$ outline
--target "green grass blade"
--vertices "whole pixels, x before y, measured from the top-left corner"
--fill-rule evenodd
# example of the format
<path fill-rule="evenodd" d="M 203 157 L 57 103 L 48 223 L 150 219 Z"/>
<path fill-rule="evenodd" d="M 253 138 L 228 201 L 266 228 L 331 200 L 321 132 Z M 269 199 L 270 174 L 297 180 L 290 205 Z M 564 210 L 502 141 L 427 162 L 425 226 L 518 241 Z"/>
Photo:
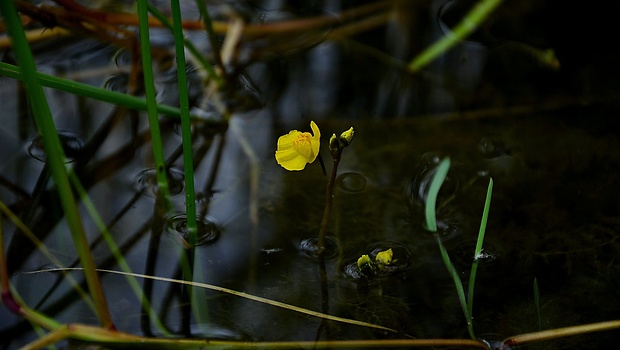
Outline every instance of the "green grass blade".
<path fill-rule="evenodd" d="M 534 278 L 533 286 L 534 300 L 535 305 L 537 313 L 538 323 L 538 330 L 542 332 L 542 322 L 540 304 L 540 293 L 537 278 Z"/>
<path fill-rule="evenodd" d="M 452 47 L 475 31 L 478 26 L 501 4 L 502 0 L 480 0 L 466 15 L 459 23 L 452 32 L 448 34 L 438 41 L 434 43 L 414 58 L 408 66 L 409 71 L 414 72 L 418 71 L 422 68 L 441 55 L 452 48 Z"/>
<path fill-rule="evenodd" d="M 187 263 L 185 279 L 193 281 L 194 279 L 195 268 L 201 265 L 195 263 L 195 248 L 197 241 L 197 219 L 194 180 L 193 147 L 190 117 L 189 110 L 189 103 L 187 83 L 185 52 L 184 52 L 186 41 L 183 33 L 181 12 L 180 7 L 179 0 L 171 0 L 171 10 L 173 21 L 172 25 L 175 42 L 175 49 L 177 60 L 177 70 L 181 117 L 182 138 L 183 150 L 183 159 L 185 179 L 186 221 L 189 247 L 187 251 Z M 194 308 L 194 316 L 200 324 L 205 324 L 208 320 L 206 319 L 207 311 L 205 302 L 206 298 L 202 290 L 194 291 L 188 284 L 187 288 Z"/>
<path fill-rule="evenodd" d="M 473 321 L 468 309 L 463 285 L 458 272 L 452 263 L 449 256 L 447 251 L 444 246 L 439 235 L 435 234 L 438 244 L 440 251 L 441 256 L 443 261 L 453 280 L 457 293 L 458 298 L 464 315 L 468 326 L 468 331 L 472 339 L 476 339 L 473 329 Z"/>
<path fill-rule="evenodd" d="M 163 149 L 163 145 L 156 106 L 156 96 L 154 83 L 150 38 L 147 8 L 148 0 L 138 0 L 139 35 L 143 69 L 144 84 L 147 106 L 147 112 L 152 139 L 152 146 L 156 167 L 156 175 L 158 186 L 158 193 L 164 201 L 167 210 L 170 210 L 171 206 L 169 202 L 169 190 L 167 178 L 167 171 Z"/>
<path fill-rule="evenodd" d="M 444 158 L 439 164 L 431 181 L 431 184 L 426 198 L 425 217 L 427 230 L 434 233 L 439 247 L 442 259 L 452 279 L 456 289 L 458 298 L 467 323 L 470 336 L 475 339 L 472 320 L 467 304 L 464 288 L 458 272 L 451 261 L 449 255 L 442 242 L 440 236 L 436 233 L 437 229 L 436 218 L 436 202 L 439 191 L 444 182 L 450 167 L 450 158 Z"/>
<path fill-rule="evenodd" d="M 16 57 L 21 67 L 29 99 L 39 132 L 42 137 L 49 167 L 57 189 L 66 220 L 82 265 L 87 283 L 97 311 L 97 315 L 104 328 L 112 328 L 113 325 L 95 265 L 84 230 L 77 205 L 71 189 L 65 166 L 65 159 L 64 154 L 45 94 L 36 74 L 36 66 L 20 20 L 12 1 L 0 1 L 0 9 L 7 25 L 7 29 L 13 42 L 13 46 Z"/>
<path fill-rule="evenodd" d="M 56 77 L 35 71 L 35 75 L 43 86 L 48 87 L 67 92 L 80 96 L 91 98 L 101 101 L 133 109 L 147 111 L 147 103 L 145 99 L 108 90 L 98 87 L 62 78 Z M 0 75 L 23 81 L 24 77 L 19 67 L 6 63 L 0 61 Z M 180 112 L 178 108 L 158 103 L 156 107 L 158 112 L 164 114 L 172 116 L 180 117 Z"/>
<path fill-rule="evenodd" d="M 493 179 L 490 178 L 486 196 L 480 227 L 474 254 L 474 258 L 471 269 L 468 287 L 468 299 L 467 303 L 469 316 L 473 316 L 473 306 L 475 283 L 479 261 L 479 258 L 482 252 L 484 239 L 485 235 L 492 195 L 493 185 Z"/>
<path fill-rule="evenodd" d="M 181 116 L 183 155 L 183 159 L 185 178 L 185 191 L 188 237 L 188 242 L 191 247 L 195 246 L 197 238 L 197 228 L 195 198 L 194 177 L 193 154 L 190 117 L 189 110 L 189 104 L 184 47 L 184 38 L 182 26 L 181 12 L 178 0 L 171 0 L 171 10 L 173 18 L 173 30 L 175 41 L 175 47 L 177 67 L 179 96 L 179 100 Z"/>
<path fill-rule="evenodd" d="M 438 193 L 446 177 L 450 167 L 450 158 L 444 158 L 440 163 L 432 180 L 426 200 L 425 214 L 426 222 L 426 229 L 431 232 L 437 232 L 436 213 L 436 201 Z"/>

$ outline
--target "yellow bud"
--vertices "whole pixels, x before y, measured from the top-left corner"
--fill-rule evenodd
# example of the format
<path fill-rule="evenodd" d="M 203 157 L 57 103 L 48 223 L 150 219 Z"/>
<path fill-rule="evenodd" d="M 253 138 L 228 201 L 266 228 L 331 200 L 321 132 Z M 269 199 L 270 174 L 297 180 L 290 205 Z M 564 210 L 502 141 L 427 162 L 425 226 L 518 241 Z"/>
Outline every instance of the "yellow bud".
<path fill-rule="evenodd" d="M 329 149 L 332 154 L 333 154 L 336 152 L 338 152 L 340 145 L 338 139 L 334 133 L 330 138 L 329 143 Z"/>
<path fill-rule="evenodd" d="M 352 126 L 351 128 L 343 132 L 340 136 L 340 140 L 345 147 L 349 145 L 351 142 L 354 135 L 354 130 Z"/>
<path fill-rule="evenodd" d="M 372 271 L 373 267 L 372 262 L 368 255 L 365 254 L 360 257 L 357 262 L 358 269 L 364 273 L 370 271 Z"/>
<path fill-rule="evenodd" d="M 378 265 L 383 266 L 391 265 L 393 261 L 393 252 L 391 248 L 390 249 L 377 253 L 375 260 Z"/>

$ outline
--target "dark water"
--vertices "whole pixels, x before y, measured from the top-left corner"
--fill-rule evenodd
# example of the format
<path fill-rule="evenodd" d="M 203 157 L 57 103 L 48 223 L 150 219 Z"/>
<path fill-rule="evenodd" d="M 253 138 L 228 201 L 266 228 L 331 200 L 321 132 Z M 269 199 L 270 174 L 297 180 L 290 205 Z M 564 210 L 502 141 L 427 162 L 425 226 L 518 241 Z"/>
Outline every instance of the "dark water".
<path fill-rule="evenodd" d="M 453 164 L 439 196 L 438 231 L 465 285 L 468 278 L 489 178 L 495 183 L 484 249 L 476 284 L 474 322 L 477 335 L 491 342 L 538 329 L 549 329 L 620 318 L 620 272 L 617 265 L 620 233 L 618 107 L 612 98 L 618 93 L 611 56 L 602 45 L 584 44 L 581 51 L 570 45 L 543 19 L 551 5 L 507 5 L 484 30 L 415 77 L 403 72 L 402 65 L 424 44 L 449 29 L 467 3 L 424 1 L 398 7 L 398 20 L 346 40 L 323 42 L 330 29 L 294 38 L 300 47 L 292 48 L 275 39 L 240 46 L 255 57 L 239 64 L 239 72 L 226 98 L 234 113 L 229 123 L 222 122 L 209 104 L 203 100 L 197 71 L 189 71 L 195 112 L 208 116 L 209 122 L 194 124 L 196 183 L 201 234 L 196 252 L 195 280 L 342 317 L 373 323 L 396 330 L 397 334 L 319 319 L 214 291 L 196 291 L 190 311 L 180 287 L 164 282 L 140 282 L 169 332 L 186 336 L 265 341 L 294 341 L 398 338 L 405 334 L 418 338 L 468 338 L 467 329 L 452 282 L 441 259 L 435 238 L 422 228 L 424 192 L 438 158 L 449 156 Z M 178 121 L 162 119 L 166 157 L 169 163 L 173 211 L 165 214 L 158 205 L 146 116 L 49 89 L 48 98 L 70 162 L 134 272 L 181 279 L 180 256 L 186 241 L 183 175 Z M 4 106 L 0 130 L 2 190 L 0 197 L 37 235 L 63 266 L 77 266 L 77 256 L 44 162 L 46 158 L 27 109 L 24 92 L 12 79 L 0 78 Z M 7 219 L 2 220 L 12 282 L 26 303 L 64 323 L 97 323 L 94 314 L 59 273 L 25 273 L 54 266 Z M 308 131 L 311 118 L 322 129 L 322 157 L 330 170 L 326 138 L 354 126 L 355 136 L 340 165 L 324 265 L 319 262 L 313 249 L 324 209 L 326 179 L 317 161 L 301 172 L 285 172 L 273 159 L 277 138 L 293 128 Z M 81 74 L 74 79 L 120 91 L 126 88 L 126 56 L 107 45 L 77 39 L 61 45 L 41 46 L 37 51 L 40 70 L 53 75 Z M 141 312 L 140 303 L 123 277 L 104 273 L 102 279 L 117 329 L 146 336 L 162 334 Z M 253 21 L 332 14 L 348 6 L 337 2 L 320 7 L 282 7 L 267 3 L 247 8 Z M 15 349 L 36 337 L 28 324 L 0 308 L 0 337 L 3 348 Z M 618 330 L 562 339 L 549 344 L 554 348 L 598 348 L 618 341 Z M 389 248 L 394 250 L 395 268 L 367 278 L 355 266 L 362 253 L 372 256 Z M 88 213 L 81 208 L 97 264 L 102 268 L 119 269 Z M 176 100 L 174 68 L 157 74 L 158 99 L 174 105 Z M 525 46 L 542 48 L 553 47 L 562 65 L 559 71 L 541 64 Z M 154 41 L 165 48 L 172 42 L 165 32 L 154 31 Z M 533 284 L 536 278 L 540 292 L 540 314 L 535 307 Z M 398 65 L 375 54 L 382 51 L 401 61 Z M 518 18 L 536 19 L 525 29 Z M 70 273 L 81 283 L 81 273 Z"/>

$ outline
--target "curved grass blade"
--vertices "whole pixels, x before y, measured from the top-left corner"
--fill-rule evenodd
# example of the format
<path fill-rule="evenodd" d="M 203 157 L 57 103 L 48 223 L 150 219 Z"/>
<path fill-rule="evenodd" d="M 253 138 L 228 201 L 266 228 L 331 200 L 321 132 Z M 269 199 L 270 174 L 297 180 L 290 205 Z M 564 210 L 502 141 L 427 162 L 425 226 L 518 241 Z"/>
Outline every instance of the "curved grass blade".
<path fill-rule="evenodd" d="M 370 323 L 334 316 L 314 311 L 277 301 L 230 289 L 210 284 L 195 282 L 181 280 L 163 277 L 153 276 L 135 273 L 112 270 L 104 269 L 96 269 L 100 272 L 122 275 L 154 280 L 164 282 L 174 283 L 217 291 L 233 295 L 265 304 L 282 308 L 311 316 L 338 322 L 388 331 L 394 333 L 398 333 L 394 329 Z M 53 268 L 51 269 L 46 269 L 29 272 L 24 272 L 24 274 L 33 274 L 47 272 L 79 271 L 83 268 Z"/>
<path fill-rule="evenodd" d="M 425 213 L 426 225 L 426 229 L 431 232 L 437 232 L 436 213 L 436 201 L 438 193 L 446 177 L 450 167 L 450 158 L 444 158 L 440 163 L 432 180 L 426 200 Z"/>

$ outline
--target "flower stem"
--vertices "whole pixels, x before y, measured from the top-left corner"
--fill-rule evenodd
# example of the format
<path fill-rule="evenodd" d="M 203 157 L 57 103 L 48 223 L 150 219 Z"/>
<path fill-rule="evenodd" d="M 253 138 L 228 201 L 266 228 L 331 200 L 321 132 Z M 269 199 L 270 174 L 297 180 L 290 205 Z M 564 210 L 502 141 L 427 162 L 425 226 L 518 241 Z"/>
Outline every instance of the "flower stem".
<path fill-rule="evenodd" d="M 325 244 L 324 245 L 326 231 L 333 205 L 334 191 L 335 180 L 336 180 L 338 166 L 341 158 L 343 148 L 338 148 L 336 151 L 332 152 L 333 162 L 332 172 L 327 184 L 326 191 L 326 203 L 320 229 L 318 240 L 318 251 L 320 255 L 324 252 Z"/>

